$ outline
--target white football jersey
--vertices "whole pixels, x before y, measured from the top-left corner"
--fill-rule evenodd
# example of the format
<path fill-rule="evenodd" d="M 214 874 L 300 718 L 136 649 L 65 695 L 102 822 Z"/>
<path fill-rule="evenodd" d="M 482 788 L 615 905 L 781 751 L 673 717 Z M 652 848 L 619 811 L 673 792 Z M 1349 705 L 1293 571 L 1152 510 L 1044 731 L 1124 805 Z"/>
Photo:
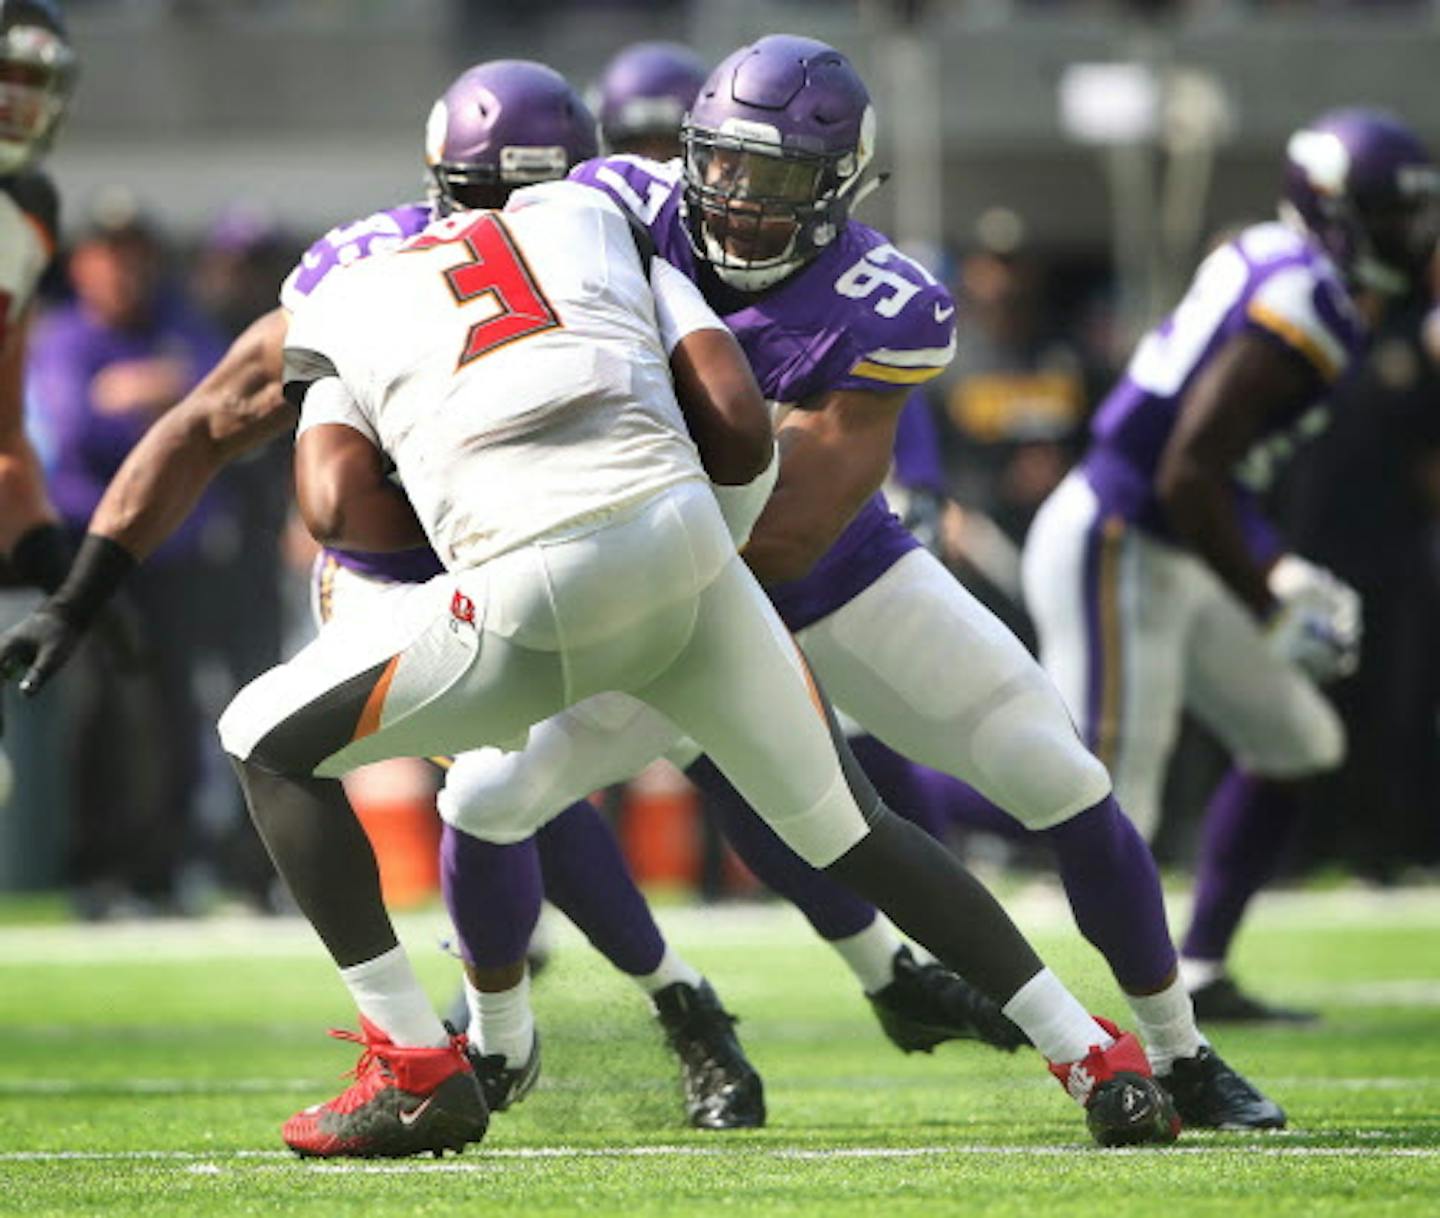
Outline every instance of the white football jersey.
<path fill-rule="evenodd" d="M 706 478 L 674 394 L 667 354 L 687 332 L 724 326 L 689 281 L 656 257 L 648 281 L 628 221 L 603 194 L 580 185 L 552 183 L 515 193 L 504 212 L 467 211 L 436 222 L 394 252 L 378 254 L 329 277 L 293 314 L 287 339 L 286 381 L 310 381 L 299 428 L 340 422 L 360 430 L 389 456 L 440 559 L 451 569 L 468 567 L 557 529 L 649 496 L 678 481 Z"/>

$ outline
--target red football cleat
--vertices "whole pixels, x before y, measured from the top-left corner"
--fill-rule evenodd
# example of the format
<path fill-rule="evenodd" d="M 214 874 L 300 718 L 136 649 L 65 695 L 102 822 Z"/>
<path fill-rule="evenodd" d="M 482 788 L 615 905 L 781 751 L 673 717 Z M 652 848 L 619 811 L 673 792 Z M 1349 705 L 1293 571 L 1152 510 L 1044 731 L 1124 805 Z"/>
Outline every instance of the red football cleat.
<path fill-rule="evenodd" d="M 1154 1080 L 1146 1054 L 1134 1034 L 1124 1033 L 1112 1022 L 1096 1016 L 1096 1021 L 1116 1040 L 1105 1049 L 1093 1045 L 1085 1057 L 1075 1062 L 1049 1064 L 1049 1069 L 1068 1093 L 1085 1108 L 1091 1136 L 1102 1146 L 1171 1143 L 1177 1138 L 1182 1124 L 1168 1093 Z"/>
<path fill-rule="evenodd" d="M 382 1031 L 361 1016 L 361 1035 L 332 1028 L 330 1035 L 364 1045 L 364 1052 L 352 1073 L 356 1081 L 333 1100 L 304 1109 L 289 1119 L 282 1128 L 282 1139 L 301 1157 L 404 1157 L 429 1151 L 438 1157 L 446 1150 L 462 1151 L 467 1144 L 481 1141 L 488 1127 L 489 1112 L 465 1051 L 465 1037 L 455 1035 L 448 1045 L 438 1048 L 396 1047 Z"/>

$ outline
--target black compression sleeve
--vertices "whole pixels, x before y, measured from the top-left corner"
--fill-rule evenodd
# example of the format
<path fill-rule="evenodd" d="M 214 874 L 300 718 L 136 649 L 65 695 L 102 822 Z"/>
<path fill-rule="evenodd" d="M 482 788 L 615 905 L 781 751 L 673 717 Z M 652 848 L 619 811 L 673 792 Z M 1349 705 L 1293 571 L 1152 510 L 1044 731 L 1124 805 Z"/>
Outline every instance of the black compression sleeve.
<path fill-rule="evenodd" d="M 70 567 L 72 552 L 71 547 L 62 529 L 53 522 L 44 522 L 33 527 L 20 537 L 11 551 L 10 564 L 15 573 L 24 583 L 39 588 L 47 594 L 55 592 L 63 582 Z"/>
<path fill-rule="evenodd" d="M 111 599 L 125 578 L 136 565 L 136 559 L 123 546 L 109 538 L 91 533 L 84 538 L 67 577 L 51 599 L 51 606 L 71 621 L 83 627 L 89 625 Z"/>

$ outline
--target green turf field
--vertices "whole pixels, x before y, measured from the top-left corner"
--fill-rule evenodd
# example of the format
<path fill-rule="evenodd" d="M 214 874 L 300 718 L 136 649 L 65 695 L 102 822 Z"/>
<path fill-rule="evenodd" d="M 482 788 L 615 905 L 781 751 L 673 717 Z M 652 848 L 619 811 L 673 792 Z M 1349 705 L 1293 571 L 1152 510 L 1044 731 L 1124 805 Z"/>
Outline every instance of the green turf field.
<path fill-rule="evenodd" d="M 1279 895 L 1263 905 L 1240 947 L 1239 969 L 1268 996 L 1325 1009 L 1320 1029 L 1223 1032 L 1217 1043 L 1291 1110 L 1292 1129 L 1272 1136 L 1186 1134 L 1173 1151 L 1106 1152 L 1089 1145 L 1080 1114 L 1029 1053 L 1009 1058 L 966 1044 L 906 1058 L 887 1044 L 848 977 L 791 911 L 772 906 L 673 911 L 662 917 L 678 946 L 704 968 L 742 1020 L 743 1039 L 767 1082 L 770 1127 L 752 1134 L 699 1134 L 683 1129 L 671 1066 L 638 994 L 563 930 L 554 966 L 535 986 L 547 1067 L 540 1088 L 464 1156 L 373 1164 L 301 1164 L 282 1150 L 277 1127 L 294 1109 L 337 1092 L 354 1049 L 324 1036 L 326 1026 L 354 1024 L 345 994 L 306 928 L 297 922 L 232 920 L 85 929 L 62 925 L 0 925 L 0 1215 L 412 1215 L 661 1214 L 1090 1216 L 1440 1214 L 1440 890 L 1372 894 L 1357 891 Z M 1121 1011 L 1094 954 L 1078 943 L 1052 893 L 1025 890 L 1008 902 L 1052 963 L 1099 1012 Z M 449 998 L 450 964 L 433 946 L 444 920 L 429 913 L 404 918 L 401 932 L 438 999 Z"/>

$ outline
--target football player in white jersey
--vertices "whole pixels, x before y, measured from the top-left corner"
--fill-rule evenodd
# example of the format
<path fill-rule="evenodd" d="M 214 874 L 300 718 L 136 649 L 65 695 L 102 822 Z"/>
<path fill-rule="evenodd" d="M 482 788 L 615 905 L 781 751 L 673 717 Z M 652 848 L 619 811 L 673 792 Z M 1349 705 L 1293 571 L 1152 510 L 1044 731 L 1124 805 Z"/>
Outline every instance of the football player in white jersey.
<path fill-rule="evenodd" d="M 21 582 L 52 593 L 68 568 L 69 549 L 46 495 L 39 462 L 24 429 L 22 383 L 28 316 L 36 285 L 54 253 L 58 223 L 58 199 L 51 181 L 34 166 L 49 146 L 66 109 L 74 81 L 75 59 L 57 6 L 47 0 L 0 0 L 0 552 L 7 556 L 10 569 Z"/>

